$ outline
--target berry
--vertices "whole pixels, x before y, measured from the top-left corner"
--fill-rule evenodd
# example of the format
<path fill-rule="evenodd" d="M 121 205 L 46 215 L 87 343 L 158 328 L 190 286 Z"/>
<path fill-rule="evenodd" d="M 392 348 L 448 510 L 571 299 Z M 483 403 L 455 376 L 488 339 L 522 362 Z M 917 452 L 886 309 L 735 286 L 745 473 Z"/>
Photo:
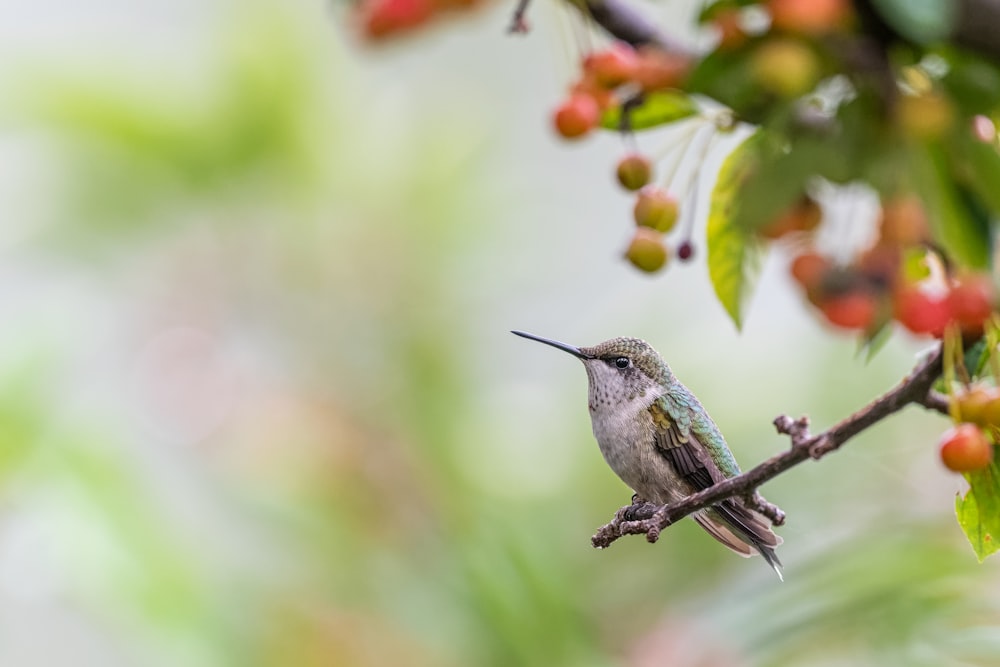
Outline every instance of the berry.
<path fill-rule="evenodd" d="M 651 228 L 664 233 L 669 232 L 676 224 L 678 217 L 678 201 L 664 189 L 652 186 L 646 186 L 639 191 L 633 211 L 635 221 L 637 225 Z"/>
<path fill-rule="evenodd" d="M 772 26 L 779 30 L 809 35 L 815 35 L 833 31 L 845 25 L 849 17 L 851 9 L 849 0 L 768 0 L 767 7 L 771 16 Z"/>
<path fill-rule="evenodd" d="M 873 322 L 877 313 L 877 305 L 873 296 L 863 291 L 853 291 L 829 299 L 820 305 L 821 310 L 829 322 L 841 328 L 864 330 L 869 328 Z"/>
<path fill-rule="evenodd" d="M 927 215 L 923 203 L 919 197 L 911 194 L 893 198 L 883 203 L 880 224 L 880 238 L 883 242 L 895 244 L 906 247 L 915 245 L 926 241 L 929 237 L 929 228 Z"/>
<path fill-rule="evenodd" d="M 553 121 L 557 132 L 564 138 L 573 139 L 581 137 L 597 126 L 600 118 L 600 110 L 597 102 L 589 95 L 574 93 L 554 112 Z"/>
<path fill-rule="evenodd" d="M 689 241 L 683 241 L 677 249 L 678 258 L 682 261 L 688 261 L 694 256 L 694 249 L 693 244 Z"/>
<path fill-rule="evenodd" d="M 992 426 L 1000 428 L 1000 391 L 996 388 L 990 388 L 989 391 L 990 398 L 983 410 L 983 420 L 986 425 Z"/>
<path fill-rule="evenodd" d="M 687 57 L 680 54 L 667 52 L 658 48 L 648 47 L 638 50 L 638 59 L 633 80 L 646 92 L 680 87 L 692 66 L 692 61 Z"/>
<path fill-rule="evenodd" d="M 635 234 L 625 254 L 626 258 L 636 267 L 643 271 L 652 273 L 661 269 L 667 261 L 667 248 L 663 243 L 661 234 L 646 227 L 640 227 L 636 229 Z"/>
<path fill-rule="evenodd" d="M 790 269 L 793 278 L 807 291 L 819 286 L 824 276 L 831 267 L 831 262 L 825 257 L 813 251 L 808 251 L 794 258 L 791 264 Z"/>
<path fill-rule="evenodd" d="M 983 275 L 971 275 L 962 279 L 953 286 L 948 295 L 947 300 L 949 310 L 952 318 L 957 321 L 963 330 L 970 332 L 981 331 L 985 320 L 992 314 L 993 289 L 990 279 Z"/>
<path fill-rule="evenodd" d="M 971 388 L 962 394 L 954 397 L 960 421 L 967 422 L 983 427 L 990 423 L 989 416 L 991 404 L 1000 398 L 995 390 L 981 385 Z"/>
<path fill-rule="evenodd" d="M 820 61 L 809 46 L 795 39 L 785 37 L 769 39 L 751 54 L 750 71 L 757 83 L 766 90 L 781 97 L 790 98 L 797 97 L 811 90 L 818 81 L 821 73 Z"/>
<path fill-rule="evenodd" d="M 434 12 L 435 8 L 431 0 L 375 0 L 362 6 L 362 25 L 366 38 L 373 40 L 377 40 L 392 34 L 414 28 L 427 21 Z"/>
<path fill-rule="evenodd" d="M 648 160 L 643 156 L 638 154 L 631 154 L 623 158 L 619 163 L 616 171 L 618 180 L 622 186 L 628 190 L 633 191 L 638 190 L 648 183 L 652 175 L 652 166 Z"/>
<path fill-rule="evenodd" d="M 822 211 L 818 204 L 811 197 L 803 196 L 799 201 L 773 220 L 756 230 L 760 236 L 773 240 L 795 231 L 812 231 L 818 226 L 822 218 Z"/>
<path fill-rule="evenodd" d="M 994 454 L 994 448 L 981 429 L 972 424 L 963 423 L 945 431 L 940 440 L 940 456 L 945 467 L 956 472 L 968 472 L 984 468 L 992 462 Z"/>
<path fill-rule="evenodd" d="M 592 53 L 585 58 L 583 64 L 583 69 L 585 73 L 590 75 L 597 84 L 605 88 L 613 88 L 632 80 L 635 76 L 639 60 L 633 48 L 624 42 L 619 42 L 606 50 Z"/>
<path fill-rule="evenodd" d="M 934 296 L 916 286 L 906 286 L 896 292 L 894 299 L 894 316 L 896 320 L 911 332 L 919 335 L 928 334 L 940 339 L 950 319 L 950 310 L 945 297 Z"/>

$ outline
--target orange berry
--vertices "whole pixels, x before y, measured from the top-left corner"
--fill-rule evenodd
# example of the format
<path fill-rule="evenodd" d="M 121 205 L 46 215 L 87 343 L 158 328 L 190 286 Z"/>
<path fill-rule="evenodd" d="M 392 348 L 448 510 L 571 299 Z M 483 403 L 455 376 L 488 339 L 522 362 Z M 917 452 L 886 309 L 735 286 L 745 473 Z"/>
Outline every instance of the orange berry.
<path fill-rule="evenodd" d="M 600 110 L 598 104 L 591 96 L 577 93 L 571 95 L 554 113 L 553 120 L 556 130 L 563 138 L 572 139 L 581 137 L 597 126 L 600 118 Z"/>
<path fill-rule="evenodd" d="M 940 440 L 940 456 L 945 467 L 956 472 L 968 472 L 984 468 L 992 462 L 994 455 L 994 447 L 989 441 L 981 429 L 972 424 L 963 423 L 945 431 Z"/>

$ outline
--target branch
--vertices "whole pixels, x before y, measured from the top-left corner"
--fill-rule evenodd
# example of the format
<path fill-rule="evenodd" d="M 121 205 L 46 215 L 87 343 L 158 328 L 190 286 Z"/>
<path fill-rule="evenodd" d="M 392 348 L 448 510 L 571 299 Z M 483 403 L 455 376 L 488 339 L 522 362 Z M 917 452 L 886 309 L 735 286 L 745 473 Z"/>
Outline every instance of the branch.
<path fill-rule="evenodd" d="M 621 508 L 610 523 L 600 528 L 591 540 L 595 548 L 605 548 L 622 536 L 630 534 L 645 534 L 650 542 L 655 542 L 663 529 L 687 515 L 731 497 L 742 496 L 749 506 L 765 515 L 776 525 L 784 523 L 784 512 L 764 500 L 757 491 L 758 487 L 804 461 L 820 458 L 842 446 L 849 439 L 911 403 L 947 414 L 947 400 L 931 388 L 942 371 L 942 350 L 940 346 L 892 390 L 879 397 L 857 412 L 818 435 L 811 435 L 807 416 L 796 419 L 783 415 L 773 420 L 777 431 L 790 437 L 791 448 L 774 456 L 748 471 L 723 481 L 674 503 L 662 506 L 641 502 Z"/>

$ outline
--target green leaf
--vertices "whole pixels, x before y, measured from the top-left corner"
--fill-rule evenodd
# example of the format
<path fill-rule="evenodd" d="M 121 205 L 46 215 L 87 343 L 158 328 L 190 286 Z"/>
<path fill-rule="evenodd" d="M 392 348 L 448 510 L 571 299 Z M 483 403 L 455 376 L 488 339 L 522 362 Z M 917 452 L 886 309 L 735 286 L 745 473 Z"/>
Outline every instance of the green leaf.
<path fill-rule="evenodd" d="M 962 180 L 977 196 L 989 210 L 994 217 L 1000 216 L 1000 153 L 994 144 L 979 141 L 972 136 L 970 131 L 957 132 L 953 140 L 948 143 L 952 156 L 955 170 Z"/>
<path fill-rule="evenodd" d="M 956 496 L 956 514 L 958 522 L 965 533 L 980 562 L 1000 549 L 1000 468 L 995 460 L 991 465 L 982 470 L 965 473 L 964 476 L 970 485 L 970 489 L 965 496 Z"/>
<path fill-rule="evenodd" d="M 986 341 L 986 337 L 982 337 L 964 351 L 964 362 L 967 374 L 974 379 L 979 378 L 983 373 L 989 360 L 991 350 Z"/>
<path fill-rule="evenodd" d="M 627 127 L 634 131 L 644 130 L 675 122 L 695 115 L 698 111 L 696 106 L 688 95 L 679 91 L 661 91 L 645 95 L 642 102 L 639 106 L 631 108 L 628 117 L 629 123 Z M 601 119 L 601 127 L 616 131 L 621 129 L 622 110 L 620 106 L 616 106 L 605 111 Z"/>
<path fill-rule="evenodd" d="M 954 180 L 947 157 L 939 146 L 927 146 L 912 152 L 911 167 L 915 184 L 927 207 L 934 232 L 952 258 L 965 266 L 973 268 L 985 268 L 989 266 L 991 241 L 988 222 L 974 209 Z"/>
<path fill-rule="evenodd" d="M 708 263 L 710 278 L 717 296 L 738 329 L 742 326 L 741 309 L 749 288 L 749 274 L 755 259 L 757 246 L 749 230 L 736 224 L 742 190 L 748 175 L 755 165 L 755 150 L 761 136 L 760 131 L 748 138 L 733 151 L 722 164 L 711 195 L 706 232 Z"/>

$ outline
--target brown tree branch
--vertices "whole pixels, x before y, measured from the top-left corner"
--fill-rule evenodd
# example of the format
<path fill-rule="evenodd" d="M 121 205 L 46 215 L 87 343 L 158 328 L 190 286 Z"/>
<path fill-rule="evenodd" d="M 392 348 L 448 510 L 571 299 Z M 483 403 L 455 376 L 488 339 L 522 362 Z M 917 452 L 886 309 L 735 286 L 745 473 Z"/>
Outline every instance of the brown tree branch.
<path fill-rule="evenodd" d="M 791 448 L 772 457 L 752 469 L 671 504 L 660 506 L 644 502 L 634 503 L 619 510 L 611 522 L 600 528 L 592 538 L 593 547 L 605 548 L 622 536 L 632 534 L 645 534 L 649 542 L 655 542 L 664 528 L 690 514 L 731 497 L 741 496 L 754 508 L 763 513 L 777 526 L 784 522 L 784 512 L 768 503 L 757 492 L 758 487 L 804 461 L 820 458 L 837 449 L 854 436 L 909 404 L 916 404 L 941 412 L 947 412 L 947 400 L 931 388 L 942 371 L 942 350 L 940 346 L 916 367 L 913 372 L 895 387 L 850 416 L 820 434 L 811 435 L 807 417 L 794 420 L 784 414 L 773 420 L 777 431 L 790 437 Z"/>

